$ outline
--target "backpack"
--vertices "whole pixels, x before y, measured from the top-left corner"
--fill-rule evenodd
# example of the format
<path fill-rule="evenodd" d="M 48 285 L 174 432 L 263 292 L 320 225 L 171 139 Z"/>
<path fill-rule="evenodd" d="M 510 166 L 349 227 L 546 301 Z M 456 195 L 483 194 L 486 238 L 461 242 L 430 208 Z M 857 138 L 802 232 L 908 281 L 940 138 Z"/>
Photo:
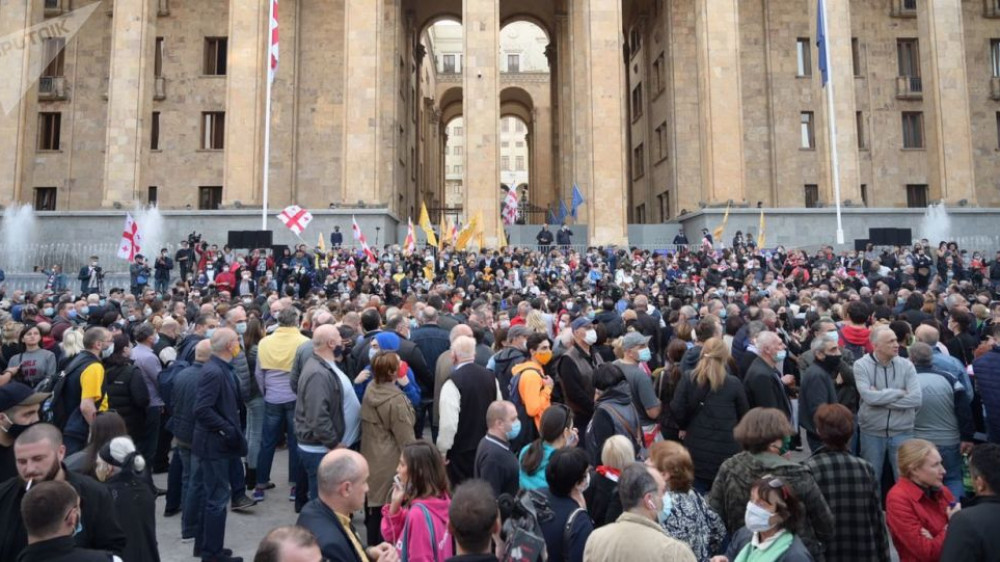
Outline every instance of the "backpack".
<path fill-rule="evenodd" d="M 521 371 L 511 379 L 508 389 L 509 393 L 509 401 L 514 405 L 517 412 L 517 416 L 521 423 L 521 430 L 518 436 L 511 440 L 511 451 L 518 452 L 526 445 L 530 443 L 536 438 L 538 433 L 534 418 L 527 413 L 524 402 L 519 389 L 520 380 L 524 371 Z M 539 374 L 544 377 L 544 372 Z"/>
<path fill-rule="evenodd" d="M 164 402 L 168 410 L 172 408 L 172 390 L 175 379 L 178 373 L 191 365 L 189 362 L 179 359 L 177 359 L 164 369 L 161 372 L 158 377 L 158 383 L 160 395 Z"/>
<path fill-rule="evenodd" d="M 840 327 L 837 328 L 839 337 L 844 343 L 843 348 L 851 352 L 856 359 L 858 359 L 868 354 L 863 345 L 852 343 L 845 339 L 842 331 Z"/>
<path fill-rule="evenodd" d="M 61 429 L 65 426 L 71 413 L 66 403 L 66 387 L 69 376 L 77 373 L 81 373 L 88 367 L 94 363 L 99 362 L 97 358 L 90 354 L 81 352 L 72 359 L 65 369 L 42 380 L 35 387 L 35 392 L 42 392 L 51 393 L 49 398 L 44 401 L 40 409 L 40 421 L 52 424 Z"/>

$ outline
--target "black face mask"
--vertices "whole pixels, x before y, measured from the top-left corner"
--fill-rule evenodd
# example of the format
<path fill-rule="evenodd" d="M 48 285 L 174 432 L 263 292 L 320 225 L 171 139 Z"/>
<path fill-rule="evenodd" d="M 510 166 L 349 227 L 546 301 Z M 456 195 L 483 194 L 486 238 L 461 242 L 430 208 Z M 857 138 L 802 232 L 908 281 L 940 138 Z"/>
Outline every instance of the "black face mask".
<path fill-rule="evenodd" d="M 8 427 L 2 430 L 8 434 L 11 438 L 16 440 L 22 433 L 34 424 L 23 425 L 19 424 L 12 424 Z"/>
<path fill-rule="evenodd" d="M 841 359 L 841 355 L 826 355 L 822 360 L 818 360 L 819 364 L 825 369 L 832 372 L 839 366 Z"/>

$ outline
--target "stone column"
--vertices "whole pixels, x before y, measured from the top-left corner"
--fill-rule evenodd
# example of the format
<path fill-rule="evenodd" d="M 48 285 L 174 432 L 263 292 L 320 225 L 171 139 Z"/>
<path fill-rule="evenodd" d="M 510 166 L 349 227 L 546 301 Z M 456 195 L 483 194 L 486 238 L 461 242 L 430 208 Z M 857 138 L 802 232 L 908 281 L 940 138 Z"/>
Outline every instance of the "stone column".
<path fill-rule="evenodd" d="M 30 145 L 25 133 L 29 129 L 27 121 L 28 109 L 31 104 L 21 95 L 30 81 L 30 49 L 13 50 L 0 57 L 0 71 L 4 77 L 0 84 L 0 202 L 7 204 L 20 199 L 24 157 Z M 0 37 L 15 36 L 33 25 L 32 7 L 37 3 L 32 1 L 22 0 L 0 0 Z"/>
<path fill-rule="evenodd" d="M 554 39 L 556 43 L 555 54 L 555 65 L 552 69 L 553 112 L 557 124 L 553 136 L 556 140 L 557 150 L 556 154 L 558 159 L 554 162 L 554 209 L 558 210 L 558 199 L 565 198 L 573 179 L 575 142 L 573 125 L 574 119 L 573 95 L 574 91 L 573 72 L 573 57 L 570 22 L 567 14 L 556 14 Z"/>
<path fill-rule="evenodd" d="M 344 4 L 345 16 L 345 41 L 344 140 L 342 190 L 342 201 L 349 206 L 360 201 L 375 202 L 377 198 L 380 170 L 378 165 L 379 147 L 378 126 L 379 116 L 378 95 L 381 70 L 379 23 L 382 3 L 378 0 L 353 0 Z"/>
<path fill-rule="evenodd" d="M 153 57 L 155 45 L 157 4 L 156 0 L 115 0 L 113 8 L 108 103 L 104 180 L 102 207 L 112 207 L 116 201 L 129 207 L 143 189 L 144 171 L 148 156 L 148 133 L 152 104 Z"/>
<path fill-rule="evenodd" d="M 583 92 L 583 100 L 575 99 L 573 103 L 584 111 L 573 125 L 577 140 L 576 183 L 586 201 L 578 210 L 578 221 L 588 224 L 589 245 L 624 244 L 627 239 L 627 198 L 623 196 L 627 189 L 627 157 L 625 123 L 625 69 L 623 61 L 622 0 L 582 0 L 572 4 L 574 66 L 573 83 L 584 82 Z"/>
<path fill-rule="evenodd" d="M 577 185 L 589 203 L 593 177 L 594 164 L 592 158 L 593 131 L 591 127 L 591 87 L 592 58 L 590 34 L 592 30 L 590 15 L 591 4 L 589 0 L 569 2 L 569 62 L 571 66 L 570 74 L 568 111 L 571 120 L 569 124 L 571 143 L 563 148 L 571 151 L 572 161 L 568 176 L 563 179 L 565 183 L 558 191 L 562 200 L 566 202 L 567 209 L 571 209 L 572 186 Z M 577 222 L 585 223 L 588 217 L 580 214 L 587 211 L 586 207 L 578 210 Z M 618 61 L 619 66 L 623 65 L 620 52 L 615 52 L 614 56 Z M 615 80 L 610 76 L 600 78 L 609 81 Z M 616 5 L 621 5 L 616 0 L 610 0 Z M 558 215 L 558 201 L 555 206 Z M 624 145 L 618 149 L 625 151 Z"/>
<path fill-rule="evenodd" d="M 834 89 L 834 114 L 832 118 L 836 120 L 841 202 L 849 199 L 856 204 L 861 205 L 859 156 L 856 115 L 855 82 L 852 60 L 852 30 L 850 8 L 850 0 L 826 0 L 828 34 L 827 45 L 832 66 L 829 71 L 829 80 Z M 822 159 L 825 179 L 824 200 L 834 204 L 834 187 L 832 173 L 832 155 L 829 130 L 831 119 L 826 89 L 822 89 L 822 74 L 818 66 L 824 63 L 820 60 L 814 73 L 814 81 L 820 86 L 818 102 L 822 107 L 823 125 L 822 138 L 817 140 L 817 145 L 824 151 Z M 820 33 L 816 28 L 818 4 L 812 1 L 810 11 L 814 49 L 819 52 L 815 45 Z"/>
<path fill-rule="evenodd" d="M 925 69 L 923 87 L 926 100 L 925 127 L 928 136 L 925 141 L 931 165 L 929 177 L 932 198 L 940 198 L 954 205 L 964 198 L 971 204 L 976 204 L 975 174 L 967 73 L 966 68 L 966 44 L 961 0 L 935 0 L 931 2 L 918 2 L 918 22 L 922 65 Z"/>
<path fill-rule="evenodd" d="M 701 121 L 701 137 L 703 196 L 710 203 L 720 203 L 729 200 L 740 201 L 745 198 L 745 178 L 743 140 L 741 72 L 740 63 L 739 0 L 696 0 L 696 39 L 698 50 L 698 75 Z"/>
<path fill-rule="evenodd" d="M 466 142 L 464 153 L 464 213 L 467 222 L 481 213 L 486 246 L 496 246 L 498 239 L 500 181 L 499 158 L 499 124 L 500 116 L 499 93 L 499 3 L 495 0 L 463 0 L 463 11 L 465 63 L 463 69 L 463 111 Z"/>

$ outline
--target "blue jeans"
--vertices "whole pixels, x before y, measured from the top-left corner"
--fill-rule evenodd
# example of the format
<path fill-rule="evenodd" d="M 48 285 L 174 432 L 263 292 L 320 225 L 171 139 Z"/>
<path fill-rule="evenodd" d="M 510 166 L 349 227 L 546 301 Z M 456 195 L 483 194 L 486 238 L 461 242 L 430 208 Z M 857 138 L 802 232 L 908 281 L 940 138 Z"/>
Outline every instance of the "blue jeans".
<path fill-rule="evenodd" d="M 227 512 L 230 499 L 230 458 L 212 459 L 201 458 L 192 454 L 192 463 L 194 470 L 192 483 L 193 487 L 189 496 L 195 496 L 196 513 L 195 551 L 205 558 L 221 556 L 224 545 Z"/>
<path fill-rule="evenodd" d="M 288 473 L 290 481 L 294 481 L 298 468 L 298 450 L 294 426 L 294 416 L 295 402 L 290 402 L 283 404 L 276 404 L 266 403 L 261 447 L 257 461 L 257 481 L 259 486 L 269 482 L 273 458 L 279 437 L 283 430 L 287 441 L 289 466 Z"/>
<path fill-rule="evenodd" d="M 961 453 L 959 444 L 945 446 L 937 445 L 938 451 L 942 458 L 942 464 L 946 471 L 944 479 L 944 484 L 952 493 L 957 501 L 965 494 L 962 471 L 963 467 L 963 458 Z"/>
<path fill-rule="evenodd" d="M 261 443 L 263 426 L 265 414 L 265 403 L 263 398 L 259 396 L 249 400 L 246 404 L 246 428 L 245 435 L 248 445 L 248 451 L 246 459 L 248 468 L 256 470 Z"/>
<path fill-rule="evenodd" d="M 914 436 L 909 433 L 905 433 L 889 437 L 877 436 L 861 432 L 860 437 L 860 456 L 869 462 L 874 470 L 876 482 L 881 482 L 886 455 L 888 455 L 894 479 L 898 479 L 899 471 L 898 467 L 897 452 L 900 445 Z"/>
<path fill-rule="evenodd" d="M 229 477 L 231 492 L 231 498 L 233 502 L 246 495 L 246 482 L 243 464 L 240 457 L 232 457 L 229 461 Z"/>
<path fill-rule="evenodd" d="M 199 491 L 192 486 L 194 469 L 192 457 L 190 448 L 177 446 L 175 450 L 175 457 L 179 457 L 182 465 L 182 482 L 181 493 L 182 499 L 181 534 L 182 538 L 196 538 L 197 529 L 201 516 L 201 506 L 203 499 Z"/>
<path fill-rule="evenodd" d="M 165 509 L 168 511 L 182 508 L 184 504 L 184 500 L 187 484 L 186 475 L 184 473 L 184 466 L 178 451 L 178 447 L 174 447 L 169 463 L 168 474 L 168 479 Z"/>
<path fill-rule="evenodd" d="M 318 497 L 317 474 L 318 468 L 326 453 L 317 453 L 304 451 L 300 449 L 298 452 L 300 462 L 304 468 L 308 477 L 308 494 L 309 500 L 313 500 Z"/>

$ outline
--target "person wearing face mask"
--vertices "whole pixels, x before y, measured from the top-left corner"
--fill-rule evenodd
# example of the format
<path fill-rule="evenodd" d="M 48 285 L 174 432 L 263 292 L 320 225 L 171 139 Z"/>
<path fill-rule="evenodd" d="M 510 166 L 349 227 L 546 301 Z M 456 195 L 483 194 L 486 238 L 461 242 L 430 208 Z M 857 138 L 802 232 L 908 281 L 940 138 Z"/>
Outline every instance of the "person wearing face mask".
<path fill-rule="evenodd" d="M 768 331 L 764 331 L 757 336 L 756 343 L 758 350 L 758 356 L 750 366 L 744 378 L 744 382 L 750 407 L 776 408 L 784 412 L 788 419 L 792 419 L 792 408 L 786 385 L 794 384 L 794 377 L 790 375 L 782 375 L 782 368 L 787 355 L 787 351 L 784 344 L 776 333 Z"/>
<path fill-rule="evenodd" d="M 106 411 L 108 407 L 104 387 L 105 370 L 101 360 L 110 357 L 114 351 L 114 344 L 111 333 L 105 328 L 95 327 L 87 330 L 84 334 L 83 343 L 84 349 L 67 366 L 63 394 L 53 406 L 53 424 L 63 427 L 63 440 L 68 455 L 80 450 L 86 445 L 90 424 L 99 411 Z"/>
<path fill-rule="evenodd" d="M 159 392 L 159 376 L 162 369 L 162 364 L 153 350 L 159 336 L 151 324 L 143 323 L 133 329 L 133 335 L 136 345 L 132 350 L 131 357 L 133 364 L 139 369 L 148 391 L 148 407 L 145 413 L 145 429 L 138 435 L 132 434 L 141 453 L 146 458 L 152 460 L 156 453 L 160 431 L 161 419 L 164 413 L 164 402 Z"/>
<path fill-rule="evenodd" d="M 26 429 L 39 421 L 39 411 L 42 403 L 50 397 L 51 393 L 36 393 L 29 386 L 15 381 L 0 386 L 0 482 L 4 481 L 17 475 L 17 470 L 13 446 L 16 438 Z"/>
<path fill-rule="evenodd" d="M 803 508 L 792 488 L 786 485 L 781 478 L 770 475 L 766 475 L 752 484 L 743 527 L 734 536 L 725 556 L 712 557 L 712 562 L 774 561 L 779 562 L 812 562 L 814 558 L 794 531 L 797 523 L 803 516 Z"/>
<path fill-rule="evenodd" d="M 515 366 L 511 372 L 512 376 L 508 390 L 510 398 L 518 412 L 518 416 L 522 425 L 522 431 L 511 443 L 512 451 L 520 451 L 523 446 L 533 441 L 538 435 L 543 414 L 551 404 L 554 381 L 546 373 L 545 368 L 552 359 L 553 354 L 550 341 L 546 335 L 541 333 L 533 333 L 527 337 L 526 348 L 529 359 Z"/>
<path fill-rule="evenodd" d="M 630 439 L 636 456 L 645 448 L 638 413 L 633 406 L 629 383 L 619 367 L 612 363 L 606 363 L 599 366 L 594 373 L 594 384 L 596 397 L 594 414 L 585 432 L 585 445 L 591 465 L 598 465 L 604 442 L 612 435 L 623 435 Z"/>
<path fill-rule="evenodd" d="M 812 364 L 803 374 L 799 392 L 799 424 L 806 432 L 807 440 L 811 451 L 816 451 L 823 445 L 815 428 L 813 420 L 816 412 L 822 404 L 838 404 L 838 396 L 834 382 L 838 375 L 838 370 L 842 361 L 841 352 L 837 341 L 823 337 L 814 339 L 810 347 L 814 357 Z"/>
<path fill-rule="evenodd" d="M 720 467 L 707 499 L 709 504 L 722 518 L 731 534 L 745 526 L 745 519 L 752 483 L 768 473 L 780 478 L 803 504 L 806 516 L 793 521 L 789 527 L 817 560 L 822 560 L 824 543 L 834 537 L 834 517 L 828 504 L 812 475 L 807 468 L 786 458 L 793 429 L 784 412 L 773 408 L 755 408 L 746 413 L 733 430 L 733 435 L 744 450 L 728 459 Z"/>
<path fill-rule="evenodd" d="M 592 477 L 589 468 L 586 454 L 577 447 L 560 449 L 552 454 L 546 469 L 546 480 L 549 486 L 542 493 L 547 500 L 553 516 L 540 524 L 545 541 L 549 560 L 563 560 L 571 562 L 581 562 L 587 541 L 594 529 L 594 525 L 588 512 L 584 494 L 590 487 Z"/>
<path fill-rule="evenodd" d="M 0 484 L 0 560 L 14 561 L 29 542 L 25 522 L 19 509 L 27 492 L 42 482 L 56 481 L 69 483 L 80 496 L 79 513 L 69 533 L 77 547 L 109 551 L 120 555 L 126 547 L 126 537 L 114 516 L 114 505 L 110 490 L 92 478 L 67 470 L 63 464 L 65 450 L 59 430 L 50 424 L 38 423 L 24 431 L 16 440 L 14 447 L 19 475 Z"/>
<path fill-rule="evenodd" d="M 505 400 L 492 402 L 486 413 L 487 433 L 480 442 L 476 451 L 473 477 L 488 482 L 497 496 L 504 494 L 516 495 L 518 491 L 518 461 L 511 448 L 511 441 L 521 434 L 523 426 L 513 403 Z"/>
<path fill-rule="evenodd" d="M 624 469 L 619 480 L 619 493 L 624 511 L 616 522 L 595 530 L 587 540 L 583 555 L 584 560 L 599 560 L 603 562 L 657 562 L 667 560 L 675 562 L 695 562 L 696 558 L 688 545 L 665 534 L 660 522 L 664 512 L 663 499 L 666 488 L 664 479 L 657 469 L 635 462 Z"/>
<path fill-rule="evenodd" d="M 104 483 L 111 492 L 114 500 L 114 514 L 128 537 L 125 549 L 122 554 L 125 560 L 140 562 L 159 562 L 160 558 L 157 542 L 155 508 L 156 497 L 153 488 L 143 474 L 146 468 L 146 461 L 138 451 L 130 437 L 115 437 L 100 449 L 95 464 L 95 473 L 98 480 Z"/>
<path fill-rule="evenodd" d="M 593 374 L 597 367 L 603 363 L 601 356 L 593 352 L 592 347 L 597 341 L 597 334 L 591 320 L 585 317 L 581 317 L 572 321 L 570 327 L 572 331 L 573 345 L 561 355 L 555 367 L 557 371 L 565 400 L 574 413 L 574 426 L 584 428 L 588 426 L 594 411 L 594 393 Z"/>
<path fill-rule="evenodd" d="M 66 482 L 40 482 L 26 493 L 19 510 L 27 533 L 27 546 L 18 558 L 19 562 L 121 562 L 121 558 L 108 552 L 81 548 L 75 544 L 74 535 L 80 523 L 81 517 L 81 500 L 76 490 Z"/>
<path fill-rule="evenodd" d="M 488 369 L 495 373 L 505 400 L 509 398 L 509 389 L 513 374 L 513 368 L 522 363 L 527 359 L 526 345 L 527 339 L 533 332 L 528 328 L 520 325 L 511 327 L 507 333 L 505 347 L 492 356 L 487 365 Z"/>
<path fill-rule="evenodd" d="M 105 392 L 109 410 L 115 411 L 123 418 L 129 435 L 134 441 L 141 444 L 151 430 L 158 432 L 158 426 L 151 426 L 148 421 L 151 400 L 148 384 L 143 375 L 141 368 L 132 361 L 136 351 L 129 345 L 128 337 L 124 334 L 116 334 L 113 339 L 115 350 L 113 354 L 103 361 L 105 369 Z"/>

